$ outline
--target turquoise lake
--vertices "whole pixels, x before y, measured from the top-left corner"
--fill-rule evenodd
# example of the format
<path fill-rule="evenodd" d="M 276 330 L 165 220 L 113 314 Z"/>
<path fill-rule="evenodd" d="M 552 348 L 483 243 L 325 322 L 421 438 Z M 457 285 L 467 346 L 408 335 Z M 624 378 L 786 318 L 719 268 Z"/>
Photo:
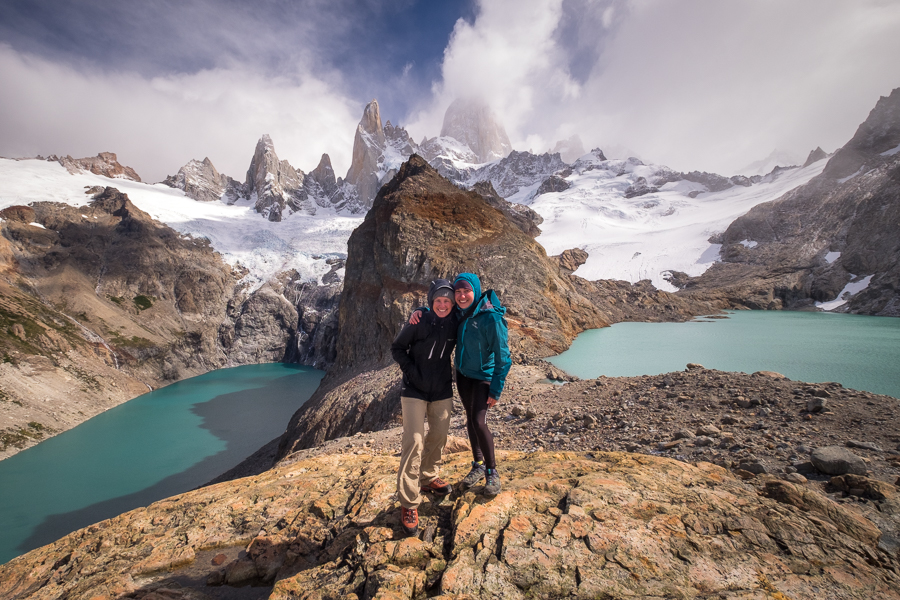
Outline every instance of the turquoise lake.
<path fill-rule="evenodd" d="M 98 415 L 80 425 L 0 462 L 0 563 L 55 540 L 79 528 L 196 487 L 227 471 L 283 432 L 291 416 L 315 391 L 324 373 L 308 367 L 284 364 L 264 364 L 243 366 L 215 371 L 150 392 Z"/>
<path fill-rule="evenodd" d="M 568 351 L 547 360 L 577 377 L 650 375 L 684 370 L 687 363 L 698 363 L 717 370 L 750 373 L 763 370 L 779 372 L 791 379 L 812 382 L 836 381 L 847 387 L 900 398 L 900 318 L 806 312 L 774 311 L 738 311 L 727 314 L 727 319 L 700 318 L 686 323 L 619 323 L 607 328 L 587 331 L 579 335 Z"/>

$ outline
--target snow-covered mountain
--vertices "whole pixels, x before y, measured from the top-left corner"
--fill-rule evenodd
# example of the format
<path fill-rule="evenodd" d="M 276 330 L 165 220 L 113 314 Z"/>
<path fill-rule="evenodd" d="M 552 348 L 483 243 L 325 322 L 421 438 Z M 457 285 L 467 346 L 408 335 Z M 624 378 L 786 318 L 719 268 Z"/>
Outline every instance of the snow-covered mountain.
<path fill-rule="evenodd" d="M 456 185 L 465 188 L 488 183 L 505 200 L 530 207 L 543 218 L 539 240 L 551 255 L 576 247 L 590 255 L 575 274 L 591 279 L 651 280 L 659 289 L 676 290 L 666 279 L 670 270 L 698 276 L 718 259 L 718 245 L 712 242 L 738 216 L 803 184 L 822 171 L 824 159 L 801 168 L 778 169 L 766 175 L 726 177 L 702 172 L 679 173 L 661 165 L 646 165 L 634 158 L 608 158 L 597 148 L 569 164 L 557 153 L 510 152 L 485 164 L 482 158 L 506 153 L 503 128 L 483 105 L 467 101 L 451 105 L 441 136 L 415 143 L 403 127 L 382 123 L 376 99 L 365 106 L 354 140 L 353 162 L 345 178 L 336 177 L 327 154 L 309 174 L 278 158 L 272 139 L 264 134 L 256 146 L 243 184 L 217 171 L 209 160 L 189 162 L 163 184 L 150 185 L 84 173 L 72 176 L 57 163 L 40 161 L 1 161 L 0 166 L 0 207 L 52 199 L 83 205 L 83 186 L 110 185 L 121 188 L 137 206 L 184 234 L 207 238 L 229 263 L 246 267 L 250 283 L 257 286 L 281 271 L 295 269 L 305 280 L 313 281 L 332 270 L 326 260 L 346 257 L 346 240 L 370 206 L 375 194 L 409 156 L 416 152 Z M 581 143 L 576 136 L 559 147 L 568 151 Z"/>
<path fill-rule="evenodd" d="M 218 201 L 202 202 L 187 197 L 184 191 L 161 184 L 147 184 L 119 178 L 111 178 L 87 172 L 71 174 L 56 161 L 0 159 L 0 208 L 46 201 L 59 202 L 75 206 L 85 206 L 91 199 L 85 191 L 97 186 L 117 188 L 128 196 L 137 207 L 184 235 L 207 239 L 228 264 L 246 269 L 245 282 L 253 289 L 274 278 L 277 274 L 295 269 L 305 281 L 318 281 L 332 270 L 328 259 L 346 258 L 346 246 L 350 233 L 362 221 L 362 216 L 341 216 L 332 209 L 321 210 L 316 214 L 295 215 L 279 222 L 262 218 L 256 209 L 254 200 L 242 197 L 231 203 Z"/>
<path fill-rule="evenodd" d="M 776 198 L 820 173 L 826 161 L 782 173 L 750 186 L 734 185 L 722 191 L 709 191 L 705 185 L 684 179 L 671 180 L 674 172 L 664 167 L 645 165 L 636 160 L 608 159 L 597 149 L 568 166 L 555 154 L 515 153 L 500 161 L 466 171 L 464 183 L 491 182 L 495 189 L 509 192 L 507 200 L 528 206 L 544 218 L 538 240 L 551 255 L 575 247 L 588 251 L 589 259 L 575 273 L 588 279 L 608 278 L 635 281 L 648 278 L 660 289 L 675 290 L 665 279 L 670 269 L 698 276 L 716 260 L 718 246 L 708 241 L 753 206 Z M 126 193 L 135 205 L 183 234 L 207 239 L 229 264 L 247 268 L 247 281 L 255 287 L 288 269 L 295 269 L 305 280 L 316 280 L 331 271 L 327 259 L 346 257 L 346 243 L 351 231 L 361 222 L 364 213 L 343 213 L 334 205 L 316 206 L 317 210 L 298 211 L 276 222 L 260 216 L 260 198 L 273 197 L 275 190 L 288 200 L 277 210 L 296 209 L 297 188 L 277 188 L 275 178 L 265 179 L 264 195 L 240 196 L 232 201 L 200 202 L 187 197 L 184 190 L 85 173 L 72 175 L 56 162 L 0 159 L 0 208 L 38 201 L 57 201 L 79 206 L 88 202 L 83 190 L 95 186 L 114 186 Z M 536 194 L 547 181 L 557 181 L 557 190 Z M 305 190 L 309 193 L 316 179 L 307 173 Z M 327 162 L 317 167 L 319 177 L 331 169 Z M 643 185 L 647 194 L 628 196 Z M 320 186 L 322 199 L 329 192 Z"/>
<path fill-rule="evenodd" d="M 576 247 L 588 252 L 588 260 L 575 273 L 587 279 L 617 279 L 634 282 L 648 278 L 659 289 L 673 291 L 677 289 L 666 280 L 671 270 L 698 276 L 718 260 L 720 244 L 709 241 L 723 232 L 731 222 L 758 204 L 776 199 L 788 191 L 807 182 L 823 170 L 825 160 L 801 169 L 793 169 L 773 175 L 750 185 L 733 185 L 722 190 L 710 191 L 708 186 L 663 167 L 643 164 L 637 159 L 607 159 L 597 150 L 581 158 L 559 178 L 567 187 L 561 191 L 552 191 L 534 196 L 532 189 L 524 188 L 507 200 L 527 204 L 544 219 L 538 240 L 551 255 Z"/>

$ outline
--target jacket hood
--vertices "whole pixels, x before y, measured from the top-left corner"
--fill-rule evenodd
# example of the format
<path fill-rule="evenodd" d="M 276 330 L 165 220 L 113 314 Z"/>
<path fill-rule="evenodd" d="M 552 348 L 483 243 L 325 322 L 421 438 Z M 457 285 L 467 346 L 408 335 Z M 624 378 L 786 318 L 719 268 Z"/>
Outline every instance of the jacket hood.
<path fill-rule="evenodd" d="M 493 289 L 486 291 L 481 299 L 475 303 L 475 307 L 472 314 L 474 315 L 486 312 L 495 312 L 500 315 L 504 315 L 506 311 L 506 308 L 502 306 L 498 297 Z"/>
<path fill-rule="evenodd" d="M 470 306 L 468 310 L 463 311 L 464 314 L 470 314 L 473 308 L 478 304 L 482 294 L 482 292 L 480 280 L 477 275 L 470 273 L 460 273 L 454 281 L 454 285 L 460 281 L 466 281 L 472 286 L 474 299 L 472 306 Z"/>

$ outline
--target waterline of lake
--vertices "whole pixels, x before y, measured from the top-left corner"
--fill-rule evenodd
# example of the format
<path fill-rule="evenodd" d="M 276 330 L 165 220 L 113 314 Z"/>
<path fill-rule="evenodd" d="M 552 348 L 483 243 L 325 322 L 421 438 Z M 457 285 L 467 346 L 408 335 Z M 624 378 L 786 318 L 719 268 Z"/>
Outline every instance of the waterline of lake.
<path fill-rule="evenodd" d="M 100 414 L 82 424 L 0 462 L 0 564 L 30 549 L 49 543 L 78 528 L 202 485 L 235 465 L 283 432 L 293 413 L 311 396 L 325 373 L 300 365 L 262 364 L 218 370 L 156 390 Z"/>
<path fill-rule="evenodd" d="M 587 331 L 578 336 L 568 351 L 547 360 L 573 375 L 584 378 L 648 375 L 684 370 L 687 363 L 698 363 L 708 368 L 736 372 L 775 371 L 795 380 L 813 382 L 836 381 L 847 387 L 900 398 L 900 319 L 894 318 L 824 313 L 781 311 L 739 311 L 728 314 L 728 319 L 698 319 L 685 323 L 619 323 L 607 328 Z"/>

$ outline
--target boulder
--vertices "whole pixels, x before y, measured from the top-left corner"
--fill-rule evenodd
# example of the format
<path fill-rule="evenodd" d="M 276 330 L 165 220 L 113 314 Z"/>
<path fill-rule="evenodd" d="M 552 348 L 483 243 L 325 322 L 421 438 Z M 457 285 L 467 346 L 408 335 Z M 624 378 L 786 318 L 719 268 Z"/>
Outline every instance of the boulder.
<path fill-rule="evenodd" d="M 830 475 L 836 476 L 848 474 L 861 475 L 865 475 L 867 471 L 866 463 L 862 458 L 854 454 L 845 448 L 838 446 L 827 446 L 825 447 L 817 448 L 812 451 L 810 459 L 812 463 L 819 472 Z"/>

